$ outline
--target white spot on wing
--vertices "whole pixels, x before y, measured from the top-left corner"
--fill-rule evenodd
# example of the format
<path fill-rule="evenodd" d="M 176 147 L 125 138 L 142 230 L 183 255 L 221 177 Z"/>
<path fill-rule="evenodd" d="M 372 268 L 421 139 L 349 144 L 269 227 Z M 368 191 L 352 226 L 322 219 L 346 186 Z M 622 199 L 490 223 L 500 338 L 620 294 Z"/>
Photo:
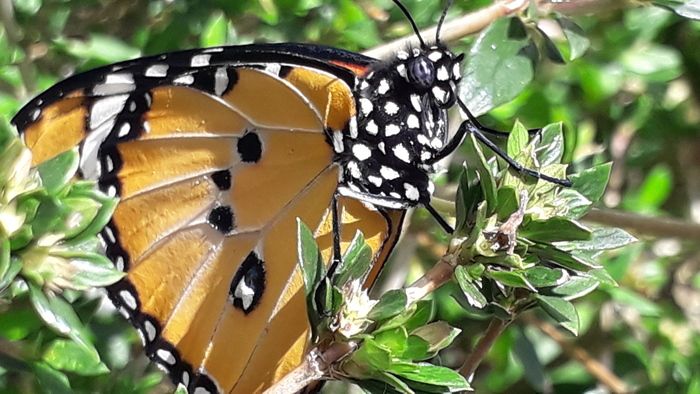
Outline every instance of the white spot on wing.
<path fill-rule="evenodd" d="M 241 279 L 236 287 L 234 293 L 234 297 L 241 299 L 242 305 L 244 310 L 248 310 L 252 304 L 254 295 L 255 295 L 255 290 L 247 285 L 244 279 Z"/>
<path fill-rule="evenodd" d="M 90 129 L 94 130 L 109 120 L 113 123 L 114 122 L 114 118 L 119 112 L 123 110 L 125 103 L 129 96 L 125 94 L 122 95 L 112 96 L 99 99 L 100 100 L 95 101 L 91 108 L 89 124 Z M 89 135 L 87 139 L 91 137 Z"/>
<path fill-rule="evenodd" d="M 131 125 L 128 122 L 124 122 L 119 129 L 119 134 L 117 134 L 121 137 L 126 137 L 131 129 Z"/>
<path fill-rule="evenodd" d="M 403 50 L 399 50 L 397 53 L 397 57 L 402 60 L 405 60 L 409 58 L 409 53 Z"/>
<path fill-rule="evenodd" d="M 130 309 L 131 310 L 135 310 L 137 307 L 137 302 L 134 296 L 127 290 L 121 290 L 119 294 L 120 297 L 124 303 L 124 305 Z"/>
<path fill-rule="evenodd" d="M 146 338 L 149 343 L 154 341 L 156 337 L 156 329 L 152 322 L 149 320 L 145 320 L 144 322 L 144 326 L 146 337 Z"/>
<path fill-rule="evenodd" d="M 162 360 L 166 363 L 170 365 L 174 365 L 176 362 L 176 360 L 173 354 L 169 351 L 165 349 L 159 349 L 156 351 L 156 355 Z"/>
<path fill-rule="evenodd" d="M 200 54 L 193 56 L 191 60 L 191 67 L 199 67 L 208 66 L 211 56 L 210 54 Z"/>
<path fill-rule="evenodd" d="M 155 64 L 153 65 L 148 67 L 145 72 L 145 76 L 148 77 L 166 77 L 167 75 L 167 71 L 169 67 L 167 64 Z"/>
<path fill-rule="evenodd" d="M 187 74 L 178 77 L 173 80 L 174 84 L 190 85 L 194 82 L 194 78 L 191 74 Z"/>
<path fill-rule="evenodd" d="M 453 66 L 453 76 L 455 79 L 459 79 L 461 78 L 461 74 L 460 65 L 459 63 L 455 63 Z"/>
<path fill-rule="evenodd" d="M 130 73 L 115 73 L 111 74 L 108 74 L 105 79 L 105 84 L 133 84 L 134 82 L 133 75 Z"/>
<path fill-rule="evenodd" d="M 36 121 L 39 117 L 41 113 L 41 109 L 40 108 L 36 108 L 31 112 L 30 117 L 32 122 Z"/>
<path fill-rule="evenodd" d="M 215 82 L 214 91 L 216 95 L 221 96 L 224 92 L 228 86 L 229 80 L 226 69 L 225 67 L 218 67 L 215 73 Z"/>

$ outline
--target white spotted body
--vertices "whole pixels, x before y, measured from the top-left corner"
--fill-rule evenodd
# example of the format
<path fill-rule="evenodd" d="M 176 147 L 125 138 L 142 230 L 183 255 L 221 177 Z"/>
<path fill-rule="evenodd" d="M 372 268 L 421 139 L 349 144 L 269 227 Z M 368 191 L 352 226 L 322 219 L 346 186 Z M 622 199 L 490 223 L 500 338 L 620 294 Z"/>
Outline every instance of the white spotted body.
<path fill-rule="evenodd" d="M 415 48 L 409 51 L 401 51 L 393 61 L 388 63 L 378 63 L 367 72 L 365 76 L 357 79 L 354 90 L 357 110 L 353 133 L 343 133 L 343 151 L 336 149 L 338 160 L 344 166 L 342 182 L 347 188 L 340 188 L 341 194 L 369 197 L 373 204 L 394 208 L 412 206 L 429 203 L 433 188 L 429 176 L 434 170 L 432 161 L 447 143 L 448 136 L 446 111 L 456 102 L 456 83 L 460 80 L 459 70 L 461 57 L 455 57 L 446 47 L 434 46 L 429 48 Z M 423 75 L 422 70 L 431 75 Z"/>

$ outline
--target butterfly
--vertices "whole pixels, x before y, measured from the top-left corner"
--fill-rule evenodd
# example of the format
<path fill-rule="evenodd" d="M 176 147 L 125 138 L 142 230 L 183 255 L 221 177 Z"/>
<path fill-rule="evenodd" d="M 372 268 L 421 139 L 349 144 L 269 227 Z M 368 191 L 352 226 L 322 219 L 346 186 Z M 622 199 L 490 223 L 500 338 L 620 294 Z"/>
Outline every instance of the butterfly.
<path fill-rule="evenodd" d="M 79 176 L 96 181 L 103 192 L 121 199 L 109 224 L 102 233 L 106 254 L 127 276 L 107 289 L 110 301 L 140 332 L 148 356 L 191 393 L 249 393 L 264 390 L 301 362 L 309 340 L 303 284 L 296 256 L 297 219 L 311 226 L 325 260 L 336 264 L 357 231 L 362 231 L 372 250 L 374 264 L 364 286 L 371 286 L 398 240 L 407 208 L 424 206 L 448 232 L 451 226 L 429 205 L 434 186 L 430 179 L 437 162 L 455 150 L 468 132 L 493 145 L 482 133 L 497 131 L 481 126 L 456 95 L 463 55 L 455 55 L 436 37 L 434 44 L 426 45 L 404 5 L 395 1 L 411 22 L 421 45 L 398 51 L 393 59 L 381 61 L 340 49 L 304 44 L 260 44 L 188 50 L 125 61 L 72 76 L 34 98 L 12 119 L 38 164 L 77 146 L 80 154 Z M 468 116 L 454 136 L 448 136 L 447 111 L 457 103 Z M 544 177 L 509 160 L 510 164 L 527 174 Z"/>

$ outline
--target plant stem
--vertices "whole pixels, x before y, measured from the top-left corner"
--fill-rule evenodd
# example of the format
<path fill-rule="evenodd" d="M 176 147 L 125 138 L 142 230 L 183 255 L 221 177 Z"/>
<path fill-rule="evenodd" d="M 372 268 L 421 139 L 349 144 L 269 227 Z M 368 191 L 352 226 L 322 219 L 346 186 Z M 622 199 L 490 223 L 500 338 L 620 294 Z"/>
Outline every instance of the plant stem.
<path fill-rule="evenodd" d="M 623 380 L 618 377 L 603 364 L 592 356 L 584 349 L 570 342 L 556 327 L 549 323 L 536 318 L 527 318 L 527 323 L 532 324 L 553 340 L 558 343 L 564 353 L 571 358 L 581 363 L 584 368 L 602 384 L 614 393 L 629 393 L 630 389 Z"/>
<path fill-rule="evenodd" d="M 483 29 L 497 19 L 513 14 L 526 8 L 529 3 L 528 0 L 501 0 L 490 6 L 481 9 L 445 23 L 440 34 L 442 42 L 451 42 L 477 32 Z M 374 48 L 363 53 L 368 56 L 383 59 L 393 56 L 399 50 L 408 47 L 417 47 L 420 45 L 418 39 L 412 33 L 410 36 L 402 38 Z M 421 35 L 426 41 L 430 42 L 434 41 L 437 26 L 433 26 L 421 31 Z"/>
<path fill-rule="evenodd" d="M 483 359 L 496 340 L 506 328 L 510 322 L 494 317 L 486 330 L 484 336 L 479 339 L 474 349 L 469 355 L 459 370 L 459 373 L 471 382 L 473 379 L 473 375 Z"/>
<path fill-rule="evenodd" d="M 327 373 L 332 364 L 350 354 L 355 348 L 354 344 L 341 342 L 334 342 L 331 346 L 322 353 L 315 351 L 311 351 L 304 359 L 302 363 L 293 370 L 285 375 L 281 380 L 265 391 L 266 394 L 282 394 L 299 392 L 310 384 L 323 378 Z"/>
<path fill-rule="evenodd" d="M 700 239 L 700 224 L 667 217 L 655 217 L 610 209 L 602 208 L 592 208 L 582 219 L 583 221 L 605 225 L 624 228 L 637 235 L 684 239 L 695 240 Z M 438 211 L 454 217 L 455 213 L 454 202 L 445 199 L 433 197 L 431 203 Z"/>

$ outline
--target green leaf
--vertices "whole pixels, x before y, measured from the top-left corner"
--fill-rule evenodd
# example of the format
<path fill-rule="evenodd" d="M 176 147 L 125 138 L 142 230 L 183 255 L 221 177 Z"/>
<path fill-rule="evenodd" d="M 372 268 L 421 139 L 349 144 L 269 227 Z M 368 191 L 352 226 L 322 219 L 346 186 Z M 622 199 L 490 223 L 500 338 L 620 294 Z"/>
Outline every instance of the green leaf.
<path fill-rule="evenodd" d="M 518 236 L 526 238 L 534 241 L 543 242 L 568 241 L 573 240 L 590 240 L 592 236 L 591 230 L 579 223 L 562 217 L 553 217 L 545 220 L 530 220 L 523 223 L 518 230 Z"/>
<path fill-rule="evenodd" d="M 88 351 L 83 347 L 72 341 L 61 339 L 56 339 L 51 342 L 43 353 L 42 358 L 46 363 L 55 369 L 73 373 L 84 376 L 93 376 L 107 373 L 109 370 L 105 364 L 101 362 L 95 353 Z"/>
<path fill-rule="evenodd" d="M 411 316 L 402 324 L 409 332 L 428 323 L 435 317 L 436 309 L 435 302 L 431 299 L 426 300 L 422 300 L 415 303 L 413 308 L 409 308 L 407 311 Z"/>
<path fill-rule="evenodd" d="M 559 242 L 556 245 L 559 249 L 571 251 L 571 250 L 586 251 L 594 252 L 599 251 L 616 249 L 638 241 L 635 237 L 628 233 L 623 229 L 607 227 L 593 228 L 591 239 L 587 241 Z"/>
<path fill-rule="evenodd" d="M 82 346 L 88 351 L 99 357 L 94 347 L 89 339 L 89 335 L 70 304 L 58 296 L 47 297 L 38 287 L 30 282 L 27 282 L 29 290 L 30 300 L 35 309 L 44 322 L 58 333 L 71 339 Z"/>
<path fill-rule="evenodd" d="M 75 391 L 71 388 L 69 380 L 67 376 L 61 372 L 57 371 L 46 364 L 41 362 L 37 362 L 32 365 L 34 376 L 42 390 L 42 392 L 53 394 L 71 394 Z"/>
<path fill-rule="evenodd" d="M 69 259 L 71 267 L 75 269 L 73 275 L 68 278 L 75 289 L 84 290 L 95 287 L 104 287 L 115 283 L 125 275 L 122 271 L 117 269 L 111 261 L 101 254 L 69 250 L 54 252 L 54 255 L 64 258 Z"/>
<path fill-rule="evenodd" d="M 456 267 L 454 274 L 455 278 L 468 302 L 472 306 L 481 309 L 485 307 L 487 303 L 487 300 L 476 285 L 465 267 L 460 265 Z"/>
<path fill-rule="evenodd" d="M 463 145 L 469 156 L 468 164 L 477 170 L 482 191 L 488 212 L 491 213 L 495 211 L 497 204 L 497 190 L 495 181 L 492 172 L 487 163 L 480 146 L 474 136 L 471 133 L 467 142 Z"/>
<path fill-rule="evenodd" d="M 545 55 L 553 62 L 559 64 L 565 64 L 566 62 L 561 52 L 557 46 L 549 36 L 542 30 L 536 25 L 536 29 L 540 34 L 541 41 L 544 45 Z"/>
<path fill-rule="evenodd" d="M 8 268 L 2 277 L 0 277 L 0 294 L 8 287 L 12 284 L 14 280 L 22 269 L 23 265 L 21 259 L 12 257 L 10 261 Z"/>
<path fill-rule="evenodd" d="M 506 286 L 511 287 L 525 288 L 530 290 L 534 292 L 537 292 L 536 288 L 531 284 L 529 282 L 522 273 L 513 271 L 495 270 L 491 269 L 487 269 L 483 275 L 487 277 L 497 281 Z"/>
<path fill-rule="evenodd" d="M 536 144 L 536 156 L 540 166 L 544 166 L 561 163 L 564 150 L 564 140 L 563 136 L 562 123 L 556 123 L 545 126 L 532 141 Z"/>
<path fill-rule="evenodd" d="M 222 12 L 215 12 L 209 17 L 204 26 L 200 39 L 201 46 L 206 47 L 219 46 L 227 43 L 228 25 L 228 20 Z"/>
<path fill-rule="evenodd" d="M 678 15 L 687 18 L 696 20 L 700 20 L 700 0 L 658 0 L 653 2 L 655 4 L 670 9 Z"/>
<path fill-rule="evenodd" d="M 533 286 L 537 288 L 552 287 L 561 284 L 563 280 L 567 278 L 567 272 L 559 268 L 555 269 L 542 266 L 535 266 L 523 271 L 524 276 Z"/>
<path fill-rule="evenodd" d="M 603 267 L 598 269 L 594 269 L 587 272 L 587 274 L 593 277 L 600 283 L 601 287 L 603 286 L 613 288 L 618 286 L 617 282 L 613 279 L 611 275 Z"/>
<path fill-rule="evenodd" d="M 602 268 L 601 266 L 584 260 L 578 256 L 574 256 L 568 252 L 560 250 L 553 246 L 542 244 L 536 244 L 529 247 L 528 251 L 537 256 L 542 260 L 579 272 L 586 272 L 591 269 Z"/>
<path fill-rule="evenodd" d="M 37 167 L 43 186 L 50 195 L 54 195 L 66 186 L 69 180 L 74 176 L 79 164 L 79 154 L 76 147 L 63 153 L 41 164 Z"/>
<path fill-rule="evenodd" d="M 609 178 L 612 166 L 612 163 L 609 162 L 586 169 L 579 173 L 571 175 L 569 179 L 572 181 L 573 189 L 577 191 L 582 195 L 592 202 L 597 202 L 602 196 L 608 183 Z"/>
<path fill-rule="evenodd" d="M 67 238 L 72 238 L 85 231 L 93 221 L 99 211 L 102 207 L 102 204 L 92 199 L 83 197 L 68 197 L 63 199 L 62 200 L 63 204 L 72 212 L 66 225 L 65 236 Z"/>
<path fill-rule="evenodd" d="M 414 361 L 422 361 L 434 357 L 435 353 L 430 351 L 430 344 L 425 340 L 418 336 L 410 335 L 407 339 L 406 344 L 406 348 L 404 352 L 401 356 L 402 359 Z"/>
<path fill-rule="evenodd" d="M 458 234 L 466 234 L 470 229 L 471 224 L 476 220 L 476 211 L 479 203 L 483 198 L 483 192 L 480 185 L 479 177 L 475 169 L 464 166 L 463 167 L 455 200 L 456 210 L 456 221 L 455 232 Z"/>
<path fill-rule="evenodd" d="M 466 58 L 464 76 L 461 84 L 460 95 L 462 100 L 474 115 L 479 115 L 487 112 L 491 109 L 514 99 L 530 82 L 534 78 L 533 61 L 527 57 L 524 49 L 530 44 L 521 21 L 516 17 L 498 19 L 493 23 L 478 36 Z"/>
<path fill-rule="evenodd" d="M 540 295 L 536 295 L 537 300 L 539 305 L 543 310 L 563 327 L 569 331 L 574 335 L 578 335 L 579 325 L 579 317 L 573 304 L 566 300 L 558 297 Z"/>
<path fill-rule="evenodd" d="M 396 290 L 391 290 L 383 294 L 376 305 L 372 308 L 368 314 L 368 318 L 374 321 L 380 321 L 385 320 L 397 315 L 406 309 L 408 300 L 405 291 L 401 289 L 394 289 Z"/>
<path fill-rule="evenodd" d="M 323 274 L 324 269 L 317 243 L 310 229 L 297 217 L 297 232 L 298 236 L 297 247 L 297 256 L 304 281 L 307 300 L 315 289 Z"/>
<path fill-rule="evenodd" d="M 497 195 L 498 203 L 496 210 L 497 216 L 500 221 L 504 221 L 508 219 L 512 214 L 518 210 L 519 206 L 519 198 L 518 193 L 516 189 L 510 186 L 503 186 L 498 189 Z"/>
<path fill-rule="evenodd" d="M 338 286 L 342 286 L 349 281 L 365 278 L 369 271 L 372 260 L 372 250 L 366 242 L 362 233 L 358 230 L 346 251 L 342 259 L 342 263 L 339 268 L 334 279 L 334 283 Z"/>
<path fill-rule="evenodd" d="M 592 204 L 592 202 L 580 193 L 575 190 L 570 188 L 566 188 L 561 190 L 552 204 L 555 207 L 557 207 L 560 215 L 569 219 L 574 220 L 579 219 L 589 211 Z"/>
<path fill-rule="evenodd" d="M 590 40 L 585 35 L 584 31 L 574 22 L 571 19 L 559 16 L 556 20 L 562 29 L 569 45 L 569 60 L 572 61 L 582 56 L 590 46 Z"/>
<path fill-rule="evenodd" d="M 107 64 L 138 57 L 141 52 L 137 49 L 132 47 L 118 39 L 105 35 L 92 33 L 86 41 L 61 38 L 54 41 L 57 47 L 64 50 L 75 58 L 84 60 L 89 59 L 93 60 L 100 64 Z"/>
<path fill-rule="evenodd" d="M 682 72 L 682 61 L 681 54 L 674 48 L 667 46 L 658 44 L 646 43 L 646 44 L 633 46 L 623 53 L 620 59 L 622 64 L 627 71 L 643 76 L 646 80 L 658 82 L 665 82 L 677 78 Z"/>
<path fill-rule="evenodd" d="M 359 367 L 361 372 L 357 377 L 372 376 L 376 373 L 371 370 L 378 371 L 383 371 L 387 370 L 391 363 L 391 354 L 388 349 L 381 346 L 372 338 L 366 338 L 355 352 L 353 352 L 349 361 L 357 365 L 351 367 L 354 371 L 354 368 Z"/>
<path fill-rule="evenodd" d="M 567 300 L 571 300 L 582 297 L 596 289 L 599 285 L 599 281 L 593 277 L 585 276 L 573 276 L 564 283 L 556 287 L 552 291 L 553 293 L 563 297 Z"/>
<path fill-rule="evenodd" d="M 82 232 L 74 236 L 70 242 L 81 242 L 90 237 L 97 235 L 108 223 L 118 203 L 119 199 L 110 197 L 95 189 L 95 184 L 91 182 L 84 184 L 85 190 L 79 190 L 84 186 L 77 183 L 73 185 L 69 194 L 71 196 L 77 196 L 85 198 L 89 198 L 99 203 L 100 207 L 98 211 L 93 217 L 89 225 L 82 230 Z"/>
<path fill-rule="evenodd" d="M 410 334 L 421 338 L 430 344 L 429 351 L 432 352 L 437 352 L 449 346 L 461 331 L 460 329 L 452 327 L 447 323 L 443 321 L 437 321 L 413 330 Z"/>
<path fill-rule="evenodd" d="M 661 307 L 645 297 L 630 289 L 619 287 L 608 290 L 614 301 L 630 306 L 637 312 L 643 316 L 652 317 L 658 317 L 662 315 L 663 311 Z"/>
<path fill-rule="evenodd" d="M 507 141 L 507 154 L 511 157 L 517 157 L 524 148 L 528 145 L 529 139 L 529 135 L 527 130 L 519 121 L 514 124 L 513 130 L 509 133 Z"/>
<path fill-rule="evenodd" d="M 391 365 L 388 371 L 392 373 L 408 380 L 438 386 L 443 386 L 448 387 L 452 390 L 469 390 L 470 387 L 465 378 L 455 371 L 449 368 L 441 367 L 426 363 L 421 363 L 415 364 L 398 362 Z"/>
<path fill-rule="evenodd" d="M 385 330 L 375 335 L 374 339 L 377 344 L 389 350 L 393 357 L 401 356 L 405 351 L 407 347 L 407 343 L 408 333 L 404 327 L 397 327 L 391 330 Z"/>
<path fill-rule="evenodd" d="M 526 379 L 537 392 L 551 392 L 551 382 L 545 371 L 544 367 L 538 356 L 534 345 L 521 329 L 514 330 L 516 334 L 515 345 L 513 348 L 513 353 L 519 360 L 524 370 L 524 374 Z"/>
<path fill-rule="evenodd" d="M 43 323 L 31 308 L 19 307 L 11 307 L 11 308 L 0 313 L 0 336 L 11 341 L 18 341 L 26 338 L 43 326 Z"/>

